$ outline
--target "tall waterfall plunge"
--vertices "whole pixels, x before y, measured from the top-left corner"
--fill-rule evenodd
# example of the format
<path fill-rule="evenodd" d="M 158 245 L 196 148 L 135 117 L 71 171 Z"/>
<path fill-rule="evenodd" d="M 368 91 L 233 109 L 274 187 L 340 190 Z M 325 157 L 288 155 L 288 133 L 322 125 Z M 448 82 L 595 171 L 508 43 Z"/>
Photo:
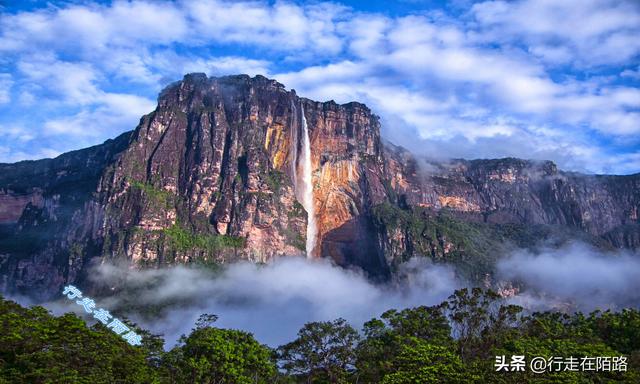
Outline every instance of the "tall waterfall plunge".
<path fill-rule="evenodd" d="M 317 238 L 317 225 L 316 221 L 313 197 L 312 170 L 310 140 L 308 128 L 303 106 L 301 108 L 302 135 L 301 140 L 302 152 L 298 154 L 299 143 L 298 138 L 299 126 L 294 123 L 292 129 L 292 144 L 293 152 L 292 161 L 293 175 L 296 197 L 307 213 L 308 218 L 306 234 L 306 245 L 305 249 L 308 258 L 312 258 Z M 291 106 L 296 117 L 296 112 L 295 103 Z M 301 178 L 297 173 L 302 171 Z"/>
<path fill-rule="evenodd" d="M 303 187 L 302 196 L 302 204 L 308 215 L 308 221 L 306 235 L 306 249 L 307 257 L 311 257 L 316 244 L 317 229 L 313 197 L 312 170 L 310 141 L 307 123 L 303 106 L 301 110 L 303 133 L 303 150 L 301 158 L 303 172 L 302 183 Z"/>

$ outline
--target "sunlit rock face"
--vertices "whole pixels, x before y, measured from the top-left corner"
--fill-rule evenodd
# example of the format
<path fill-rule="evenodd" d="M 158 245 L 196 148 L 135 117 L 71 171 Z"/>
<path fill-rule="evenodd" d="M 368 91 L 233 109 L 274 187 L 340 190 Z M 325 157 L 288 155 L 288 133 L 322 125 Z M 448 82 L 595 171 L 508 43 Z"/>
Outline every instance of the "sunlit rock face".
<path fill-rule="evenodd" d="M 281 84 L 262 77 L 251 79 L 245 76 L 210 79 L 203 75 L 193 74 L 164 90 L 160 96 L 157 110 L 143 118 L 121 158 L 107 170 L 101 182 L 102 205 L 109 211 L 100 235 L 109 240 L 101 252 L 145 262 L 159 263 L 209 258 L 219 262 L 240 258 L 263 263 L 276 256 L 301 253 L 298 246 L 306 225 L 306 214 L 297 208 L 289 163 L 291 150 L 290 127 L 296 118 L 291 107 L 292 100 L 298 99 L 294 93 L 287 92 Z M 221 248 L 212 252 L 205 247 L 193 246 L 175 246 L 166 232 L 172 228 L 202 237 L 220 235 L 245 238 L 246 246 L 235 249 Z M 136 229 L 133 234 L 128 233 L 130 228 Z"/>
<path fill-rule="evenodd" d="M 421 161 L 401 148 L 381 141 L 379 119 L 363 103 L 318 102 L 303 98 L 272 79 L 242 75 L 216 78 L 192 73 L 160 93 L 157 109 L 142 118 L 136 129 L 101 145 L 63 155 L 54 159 L 0 165 L 0 265 L 2 290 L 23 293 L 41 292 L 43 297 L 52 295 L 66 282 L 88 284 L 86 273 L 89 264 L 118 258 L 138 267 L 190 262 L 219 263 L 243 259 L 265 263 L 278 256 L 303 255 L 331 258 L 339 265 L 361 267 L 372 279 L 389 279 L 398 263 L 415 255 L 462 263 L 465 268 L 484 278 L 491 261 L 477 259 L 492 246 L 497 256 L 506 242 L 525 247 L 548 238 L 560 228 L 603 246 L 639 248 L 640 176 L 589 176 L 558 171 L 553 163 L 511 159 L 433 162 Z M 308 228 L 308 210 L 314 214 L 315 229 Z"/>
<path fill-rule="evenodd" d="M 303 194 L 296 194 L 304 177 L 304 120 L 309 138 L 313 213 L 317 220 L 315 245 L 309 254 L 313 257 L 331 257 L 341 264 L 353 264 L 366 267 L 375 262 L 375 247 L 368 248 L 362 244 L 375 244 L 374 234 L 367 220 L 368 208 L 386 198 L 379 179 L 384 175 L 378 121 L 364 105 L 353 103 L 341 106 L 332 102 L 320 103 L 300 98 L 275 81 L 260 77 L 241 76 L 209 79 L 202 75 L 192 75 L 162 91 L 157 110 L 144 117 L 123 154 L 105 173 L 100 186 L 102 205 L 108 213 L 98 236 L 108 239 L 101 254 L 115 254 L 139 261 L 189 260 L 211 256 L 206 250 L 196 249 L 176 251 L 165 241 L 162 231 L 177 225 L 197 233 L 245 238 L 246 246 L 239 249 L 223 249 L 212 255 L 219 262 L 239 259 L 266 262 L 277 256 L 306 253 L 307 218 Z M 382 270 L 381 258 L 372 270 Z M 154 200 L 150 195 L 163 198 Z"/>
<path fill-rule="evenodd" d="M 315 255 L 332 258 L 340 265 L 358 265 L 377 274 L 385 274 L 386 270 L 384 260 L 377 245 L 376 234 L 371 225 L 370 208 L 386 199 L 386 192 L 383 186 L 384 170 L 384 158 L 379 133 L 379 120 L 366 106 L 358 103 L 339 105 L 333 102 L 321 103 L 303 99 L 304 108 L 310 130 L 313 176 L 313 191 L 316 215 L 318 222 L 318 244 Z"/>

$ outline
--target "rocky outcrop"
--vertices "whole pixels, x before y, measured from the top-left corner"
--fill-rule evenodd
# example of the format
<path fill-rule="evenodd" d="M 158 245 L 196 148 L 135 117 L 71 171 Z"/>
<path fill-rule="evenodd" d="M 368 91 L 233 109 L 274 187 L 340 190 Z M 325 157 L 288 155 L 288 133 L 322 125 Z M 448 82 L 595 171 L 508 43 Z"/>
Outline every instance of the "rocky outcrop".
<path fill-rule="evenodd" d="M 17 222 L 27 205 L 32 205 L 38 207 L 42 207 L 43 201 L 42 191 L 35 187 L 34 189 L 26 193 L 17 193 L 11 190 L 6 190 L 0 191 L 0 225 L 13 223 Z"/>
<path fill-rule="evenodd" d="M 451 210 L 468 220 L 500 224 L 508 223 L 561 225 L 576 228 L 596 236 L 601 236 L 623 227 L 637 225 L 640 196 L 640 174 L 626 176 L 604 175 L 588 175 L 559 171 L 551 161 L 539 162 L 510 158 L 490 160 L 455 160 L 445 163 L 424 162 L 422 168 L 411 155 L 396 147 L 388 156 L 391 160 L 392 183 L 400 197 L 407 205 Z"/>
<path fill-rule="evenodd" d="M 303 103 L 311 133 L 311 140 L 315 212 L 318 219 L 319 239 L 319 252 L 320 256 L 333 258 L 339 265 L 357 265 L 377 276 L 384 277 L 387 271 L 383 256 L 376 246 L 375 232 L 371 226 L 370 213 L 372 207 L 385 201 L 387 197 L 384 185 L 384 156 L 380 139 L 378 118 L 364 105 L 357 103 L 338 105 L 333 102 L 319 103 L 304 99 Z"/>
<path fill-rule="evenodd" d="M 380 244 L 390 266 L 415 255 L 428 255 L 435 259 L 448 260 L 466 270 L 467 277 L 480 281 L 483 275 L 491 272 L 496 260 L 514 248 L 523 247 L 534 248 L 541 245 L 558 245 L 571 241 L 582 241 L 604 249 L 623 248 L 640 249 L 640 223 L 637 216 L 640 200 L 640 174 L 624 176 L 602 175 L 586 175 L 561 171 L 550 161 L 538 162 L 512 158 L 485 160 L 453 160 L 445 162 L 436 162 L 417 159 L 401 148 L 385 143 L 388 175 L 393 191 L 390 197 L 391 203 L 376 210 L 375 220 L 382 240 Z"/>
<path fill-rule="evenodd" d="M 0 225 L 0 288 L 4 292 L 15 292 L 43 298 L 49 297 L 63 282 L 77 280 L 86 252 L 94 252 L 93 245 L 98 240 L 91 235 L 96 224 L 88 213 L 96 203 L 97 186 L 103 171 L 127 146 L 130 133 L 125 134 L 97 146 L 64 154 L 54 159 L 21 162 L 13 164 L 0 164 L 0 211 L 5 212 L 4 219 Z"/>
<path fill-rule="evenodd" d="M 295 117 L 291 108 L 297 97 L 277 82 L 260 77 L 254 79 L 244 76 L 210 79 L 203 75 L 193 74 L 164 90 L 155 111 L 144 117 L 132 136 L 130 144 L 118 160 L 106 170 L 99 187 L 100 201 L 98 209 L 104 211 L 104 222 L 97 235 L 105 239 L 101 255 L 130 258 L 133 262 L 156 263 L 188 262 L 197 259 L 219 262 L 240 258 L 264 262 L 278 255 L 299 253 L 307 217 L 296 201 L 289 168 L 290 132 Z M 216 247 L 218 243 L 232 243 L 238 247 Z M 240 239 L 247 244 L 240 247 Z"/>
<path fill-rule="evenodd" d="M 529 247 L 565 232 L 567 238 L 581 237 L 599 246 L 637 248 L 639 244 L 638 215 L 640 176 L 589 176 L 558 171 L 552 162 L 536 163 L 517 159 L 429 162 L 417 159 L 404 150 L 381 141 L 378 118 L 362 103 L 317 102 L 302 98 L 275 81 L 263 77 L 233 76 L 210 79 L 202 74 L 192 74 L 166 88 L 159 96 L 157 109 L 142 118 L 136 129 L 104 144 L 51 159 L 0 165 L 0 267 L 3 291 L 49 295 L 65 282 L 84 283 L 88 264 L 119 258 L 139 267 L 178 263 L 222 263 L 240 259 L 266 263 L 275 257 L 305 253 L 308 213 L 299 202 L 303 120 L 307 123 L 311 153 L 311 182 L 313 190 L 313 213 L 317 222 L 316 245 L 309 257 L 330 257 L 339 265 L 360 267 L 375 279 L 387 279 L 399 262 L 416 254 L 456 262 L 461 270 L 480 276 L 492 263 L 506 244 Z"/>
<path fill-rule="evenodd" d="M 301 136 L 302 112 L 306 116 L 311 144 L 315 214 L 319 219 L 318 246 L 315 256 L 330 255 L 339 263 L 364 267 L 374 272 L 384 267 L 362 244 L 375 243 L 370 237 L 374 233 L 365 226 L 368 208 L 385 198 L 380 179 L 383 175 L 382 156 L 377 118 L 363 105 L 356 103 L 341 105 L 331 102 L 321 103 L 301 98 L 277 82 L 260 77 L 239 76 L 209 79 L 202 75 L 189 75 L 181 82 L 169 87 L 161 94 L 157 110 L 144 118 L 118 161 L 106 170 L 99 188 L 101 199 L 97 206 L 103 213 L 92 215 L 105 217 L 104 225 L 96 235 L 106 239 L 101 254 L 130 258 L 136 262 L 184 262 L 202 258 L 224 263 L 237 258 L 265 262 L 277 256 L 304 253 L 307 214 L 296 199 L 295 182 L 300 176 L 294 162 L 301 142 L 292 138 Z M 213 239 L 243 239 L 243 247 L 212 249 L 195 244 L 179 249 L 167 228 Z"/>

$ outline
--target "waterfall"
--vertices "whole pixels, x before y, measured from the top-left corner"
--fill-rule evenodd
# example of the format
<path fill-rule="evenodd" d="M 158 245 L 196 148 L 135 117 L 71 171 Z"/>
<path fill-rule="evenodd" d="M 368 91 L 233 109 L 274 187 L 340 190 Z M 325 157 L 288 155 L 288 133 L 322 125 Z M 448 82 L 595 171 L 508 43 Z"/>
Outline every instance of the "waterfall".
<path fill-rule="evenodd" d="M 302 143 L 299 142 L 299 131 L 300 126 L 297 122 L 297 108 L 292 101 L 292 106 L 293 118 L 291 135 L 292 143 L 292 162 L 293 180 L 296 197 L 307 213 L 308 218 L 306 236 L 306 245 L 305 247 L 307 258 L 311 258 L 316 245 L 317 235 L 317 225 L 316 221 L 313 197 L 312 170 L 310 140 L 307 123 L 303 106 L 301 109 Z M 299 146 L 302 145 L 302 150 L 299 154 Z M 301 178 L 297 173 L 301 171 Z"/>
<path fill-rule="evenodd" d="M 294 192 L 299 201 L 301 200 L 298 196 L 299 192 L 297 172 L 298 160 L 298 128 L 297 109 L 295 104 L 292 99 L 291 104 L 292 113 L 291 134 L 291 140 L 292 160 L 291 164 L 292 168 L 293 183 L 294 187 Z"/>
<path fill-rule="evenodd" d="M 303 135 L 302 139 L 303 149 L 301 156 L 303 174 L 302 175 L 302 184 L 303 188 L 302 195 L 302 204 L 305 210 L 307 211 L 308 219 L 306 235 L 306 252 L 309 259 L 312 255 L 316 244 L 317 232 L 317 228 L 313 196 L 312 173 L 312 168 L 310 142 L 308 127 L 303 106 L 301 109 Z"/>

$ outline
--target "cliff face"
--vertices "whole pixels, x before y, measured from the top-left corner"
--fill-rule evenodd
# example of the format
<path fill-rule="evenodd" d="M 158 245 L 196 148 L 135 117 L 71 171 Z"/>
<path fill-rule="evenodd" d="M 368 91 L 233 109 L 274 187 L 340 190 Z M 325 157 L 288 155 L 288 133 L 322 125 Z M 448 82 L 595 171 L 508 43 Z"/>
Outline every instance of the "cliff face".
<path fill-rule="evenodd" d="M 551 162 L 535 163 L 513 159 L 421 163 L 402 149 L 380 142 L 378 118 L 362 103 L 316 102 L 299 97 L 277 82 L 263 77 L 236 76 L 213 78 L 193 73 L 162 91 L 156 110 L 142 118 L 137 129 L 99 146 L 63 155 L 55 159 L 0 165 L 0 264 L 3 291 L 49 295 L 65 282 L 83 283 L 87 266 L 93 261 L 122 258 L 136 265 L 159 265 L 180 262 L 217 263 L 243 259 L 264 263 L 278 256 L 308 253 L 310 257 L 330 257 L 340 265 L 361 267 L 374 278 L 387 279 L 397 263 L 416 254 L 456 261 L 468 271 L 490 270 L 491 260 L 484 260 L 478 251 L 492 252 L 508 242 L 527 247 L 556 234 L 555 226 L 564 228 L 571 237 L 581 236 L 601 246 L 636 248 L 640 245 L 639 232 L 640 176 L 589 176 L 560 172 Z M 306 212 L 300 196 L 309 183 L 313 192 L 313 212 Z M 305 149 L 310 149 L 310 178 L 305 178 Z M 305 248 L 307 234 L 313 234 L 317 246 L 310 250 Z M 308 231 L 309 213 L 315 218 L 317 231 Z M 304 148 L 307 134 L 310 148 Z"/>
<path fill-rule="evenodd" d="M 588 175 L 559 171 L 553 162 L 537 162 L 511 158 L 488 160 L 453 160 L 442 163 L 419 161 L 401 148 L 386 144 L 386 155 L 389 178 L 394 194 L 391 198 L 392 204 L 378 208 L 375 219 L 383 240 L 381 246 L 390 264 L 417 255 L 430 255 L 436 259 L 444 259 L 462 265 L 470 277 L 477 279 L 490 272 L 495 260 L 515 247 L 533 248 L 543 244 L 556 245 L 575 240 L 583 241 L 604 249 L 621 248 L 640 249 L 640 223 L 638 216 L 640 197 L 640 174 L 626 176 Z"/>
<path fill-rule="evenodd" d="M 97 202 L 95 198 L 99 180 L 104 169 L 127 147 L 129 132 L 97 146 L 64 154 L 54 159 L 21 162 L 13 164 L 0 164 L 0 210 L 3 214 L 0 223 L 0 289 L 4 292 L 18 292 L 46 298 L 63 283 L 77 278 L 85 257 L 82 246 L 95 253 L 95 243 L 100 240 L 93 237 L 93 228 L 100 225 L 91 215 L 87 214 Z"/>
<path fill-rule="evenodd" d="M 640 195 L 640 174 L 625 176 L 603 175 L 587 175 L 559 171 L 553 162 L 535 162 L 511 158 L 488 160 L 458 160 L 445 163 L 424 163 L 422 172 L 415 159 L 399 148 L 394 148 L 388 157 L 392 159 L 392 183 L 410 205 L 439 209 L 446 208 L 462 213 L 467 219 L 492 223 L 554 224 L 575 227 L 593 235 L 600 236 L 615 232 L 626 226 L 639 224 L 638 214 Z"/>
<path fill-rule="evenodd" d="M 340 106 L 332 102 L 320 103 L 300 98 L 293 92 L 287 92 L 281 84 L 265 78 L 241 76 L 209 79 L 202 75 L 189 75 L 185 80 L 166 89 L 161 95 L 157 110 L 143 118 L 128 147 L 116 162 L 105 171 L 98 191 L 101 197 L 95 216 L 105 216 L 104 225 L 96 235 L 106 239 L 102 254 L 129 257 L 135 262 L 168 262 L 204 259 L 222 262 L 238 258 L 264 263 L 276 256 L 304 253 L 307 213 L 295 197 L 302 176 L 299 163 L 301 155 L 302 113 L 306 116 L 311 144 L 315 214 L 318 219 L 318 246 L 313 255 L 329 254 L 341 263 L 363 265 L 373 263 L 365 254 L 357 254 L 363 248 L 355 243 L 371 233 L 363 229 L 361 217 L 373 203 L 367 178 L 366 163 L 376 170 L 371 177 L 379 188 L 382 162 L 378 123 L 365 106 L 355 103 Z M 237 247 L 215 247 L 207 241 L 237 244 Z M 180 244 L 180 235 L 193 239 Z M 376 192 L 379 202 L 385 195 Z"/>

